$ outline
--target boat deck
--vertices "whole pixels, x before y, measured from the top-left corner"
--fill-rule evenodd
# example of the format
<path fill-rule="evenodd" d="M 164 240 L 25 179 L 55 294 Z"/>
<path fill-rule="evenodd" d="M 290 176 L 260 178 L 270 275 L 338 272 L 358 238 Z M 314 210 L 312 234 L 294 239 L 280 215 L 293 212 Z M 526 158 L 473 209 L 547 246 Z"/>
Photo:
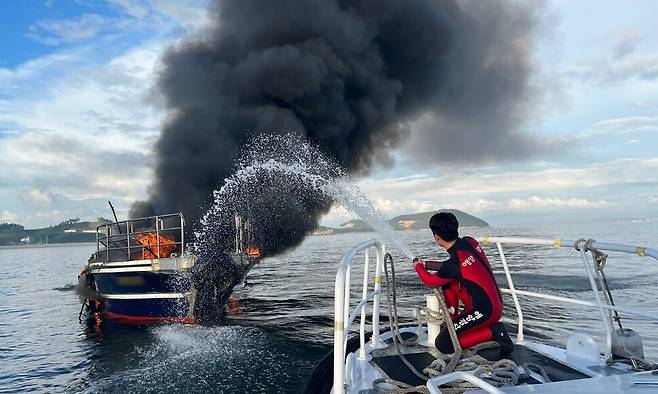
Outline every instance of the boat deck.
<path fill-rule="evenodd" d="M 520 366 L 529 363 L 541 365 L 551 382 L 574 380 L 591 377 L 565 364 L 526 346 L 517 344 L 511 354 L 503 355 L 498 348 L 480 350 L 477 354 L 488 360 L 493 362 L 504 359 L 510 359 Z M 426 381 L 415 375 L 403 362 L 397 354 L 392 343 L 388 348 L 375 350 L 372 353 L 371 363 L 387 376 L 392 379 L 406 383 L 414 386 L 425 385 Z M 404 348 L 404 356 L 419 372 L 433 362 L 437 357 L 437 352 L 422 346 L 414 346 Z M 518 384 L 535 384 L 544 383 L 540 375 L 521 377 Z M 412 335 L 404 335 L 408 337 Z"/>
<path fill-rule="evenodd" d="M 516 344 L 512 353 L 505 355 L 497 348 L 482 349 L 476 353 L 491 362 L 509 358 L 519 366 L 529 363 L 541 366 L 548 377 L 549 381 L 533 370 L 529 375 L 522 375 L 515 387 L 509 386 L 499 388 L 504 392 L 525 392 L 550 393 L 566 391 L 573 392 L 645 393 L 658 391 L 658 375 L 650 372 L 629 374 L 629 366 L 620 362 L 607 366 L 589 366 L 572 364 L 566 361 L 564 349 L 530 341 L 520 344 Z M 372 381 L 377 378 L 388 378 L 414 386 L 423 386 L 428 383 L 414 374 L 401 360 L 393 343 L 391 332 L 383 332 L 380 337 L 387 346 L 375 349 L 369 344 L 367 348 L 370 357 L 367 362 L 355 361 L 349 374 L 358 388 L 357 393 L 375 393 L 371 387 Z M 441 354 L 433 347 L 417 344 L 409 346 L 400 346 L 400 351 L 411 364 L 420 372 Z M 401 329 L 401 337 L 407 341 L 416 337 L 415 328 L 405 327 Z M 421 343 L 425 334 L 421 333 Z"/>

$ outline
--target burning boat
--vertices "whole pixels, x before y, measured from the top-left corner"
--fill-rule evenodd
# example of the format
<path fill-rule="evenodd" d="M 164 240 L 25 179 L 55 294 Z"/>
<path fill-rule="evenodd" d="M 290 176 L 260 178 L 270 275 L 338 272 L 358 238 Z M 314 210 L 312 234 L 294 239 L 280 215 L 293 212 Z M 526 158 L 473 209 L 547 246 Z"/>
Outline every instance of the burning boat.
<path fill-rule="evenodd" d="M 218 251 L 218 258 L 223 259 L 223 264 L 215 264 L 212 268 L 212 276 L 207 264 L 199 264 L 197 257 L 185 248 L 185 219 L 181 213 L 157 216 L 152 216 L 101 225 L 96 230 L 96 249 L 79 275 L 79 287 L 84 298 L 81 315 L 85 309 L 92 315 L 127 323 L 141 324 L 166 322 L 192 324 L 203 318 L 205 314 L 220 315 L 232 289 L 236 284 L 244 281 L 248 272 L 260 259 L 260 251 L 253 243 L 253 235 L 248 221 L 236 215 L 236 235 L 235 250 L 229 254 Z"/>

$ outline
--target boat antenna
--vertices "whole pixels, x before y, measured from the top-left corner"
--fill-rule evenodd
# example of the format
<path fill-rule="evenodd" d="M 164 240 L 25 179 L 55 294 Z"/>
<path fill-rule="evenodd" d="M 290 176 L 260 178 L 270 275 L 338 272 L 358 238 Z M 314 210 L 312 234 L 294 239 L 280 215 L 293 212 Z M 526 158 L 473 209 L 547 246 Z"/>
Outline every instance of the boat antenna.
<path fill-rule="evenodd" d="M 122 234 L 121 227 L 119 226 L 119 222 L 114 208 L 110 200 L 108 200 L 108 203 L 112 211 L 115 221 L 116 222 L 119 233 Z"/>

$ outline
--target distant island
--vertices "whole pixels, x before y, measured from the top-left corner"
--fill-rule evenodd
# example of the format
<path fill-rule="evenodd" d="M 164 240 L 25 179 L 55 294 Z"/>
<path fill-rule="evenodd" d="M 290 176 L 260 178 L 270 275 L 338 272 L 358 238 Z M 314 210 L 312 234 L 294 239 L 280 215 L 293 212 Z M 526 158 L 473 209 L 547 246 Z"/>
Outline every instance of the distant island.
<path fill-rule="evenodd" d="M 394 230 L 415 230 L 428 229 L 428 222 L 432 215 L 439 212 L 449 212 L 454 214 L 457 218 L 461 227 L 490 227 L 486 221 L 456 209 L 442 209 L 440 210 L 402 215 L 397 216 L 387 221 Z M 345 223 L 341 224 L 339 228 L 335 228 L 322 226 L 312 232 L 313 235 L 327 235 L 341 233 L 373 231 L 372 227 L 359 218 Z"/>
<path fill-rule="evenodd" d="M 56 225 L 37 229 L 25 229 L 22 225 L 11 223 L 4 223 L 0 224 L 0 246 L 19 245 L 54 244 L 65 243 L 75 243 L 96 242 L 96 227 L 105 224 L 114 222 L 112 220 L 100 217 L 94 222 L 83 222 L 78 218 L 69 219 Z"/>

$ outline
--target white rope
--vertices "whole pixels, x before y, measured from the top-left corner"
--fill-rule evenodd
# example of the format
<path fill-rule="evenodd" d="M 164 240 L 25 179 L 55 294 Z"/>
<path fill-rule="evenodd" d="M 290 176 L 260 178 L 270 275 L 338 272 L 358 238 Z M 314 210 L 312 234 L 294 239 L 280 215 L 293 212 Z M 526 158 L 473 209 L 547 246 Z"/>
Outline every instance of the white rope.
<path fill-rule="evenodd" d="M 452 371 L 448 367 L 453 355 L 442 355 L 421 371 L 430 378 L 440 376 L 455 371 L 469 372 L 481 379 L 496 387 L 513 386 L 517 384 L 520 375 L 519 368 L 515 362 L 509 359 L 503 359 L 496 361 L 490 361 L 477 354 L 480 350 L 500 346 L 494 341 L 479 344 L 466 350 Z M 394 379 L 383 378 L 373 381 L 373 388 L 375 392 L 400 394 L 413 393 L 430 393 L 425 385 L 414 386 Z M 416 312 L 416 319 L 420 328 L 424 322 L 429 321 L 440 324 L 445 321 L 442 314 L 425 307 L 417 307 Z M 441 386 L 442 393 L 449 394 L 457 394 L 479 388 L 468 381 L 454 381 Z M 542 372 L 543 377 L 545 373 L 541 367 L 532 365 Z M 529 371 L 530 367 L 524 370 Z M 392 308 L 396 314 L 396 309 Z"/>
<path fill-rule="evenodd" d="M 428 322 L 432 322 L 442 324 L 444 321 L 442 314 L 427 307 L 415 307 L 417 319 L 422 326 L 423 321 Z"/>
<path fill-rule="evenodd" d="M 486 342 L 468 350 L 468 354 L 459 360 L 454 371 L 470 372 L 477 377 L 496 387 L 509 386 L 513 386 L 517 384 L 520 375 L 518 366 L 515 362 L 509 359 L 503 359 L 496 361 L 490 361 L 477 354 L 478 351 L 487 348 L 498 346 L 496 342 Z M 442 355 L 422 371 L 433 378 L 445 374 L 445 369 L 447 365 L 447 361 L 451 360 L 451 355 Z M 453 393 L 458 393 L 477 388 L 477 386 L 465 381 L 456 381 L 442 385 L 442 392 Z"/>
<path fill-rule="evenodd" d="M 517 384 L 520 376 L 518 365 L 514 361 L 507 359 L 502 359 L 494 362 L 486 359 L 476 354 L 471 355 L 460 359 L 454 370 L 472 373 L 475 376 L 496 387 L 513 386 Z M 429 393 L 427 386 L 414 386 L 392 379 L 378 379 L 373 382 L 373 387 L 376 392 L 401 394 L 408 393 Z M 427 374 L 431 378 L 443 375 L 451 359 L 451 355 L 442 355 L 442 357 L 435 359 L 430 365 L 423 369 L 423 373 Z M 441 386 L 441 392 L 447 394 L 455 394 L 479 388 L 475 385 L 466 381 L 453 381 L 445 384 Z M 383 384 L 388 384 L 392 388 L 382 387 Z M 477 352 L 478 348 L 472 352 Z"/>

